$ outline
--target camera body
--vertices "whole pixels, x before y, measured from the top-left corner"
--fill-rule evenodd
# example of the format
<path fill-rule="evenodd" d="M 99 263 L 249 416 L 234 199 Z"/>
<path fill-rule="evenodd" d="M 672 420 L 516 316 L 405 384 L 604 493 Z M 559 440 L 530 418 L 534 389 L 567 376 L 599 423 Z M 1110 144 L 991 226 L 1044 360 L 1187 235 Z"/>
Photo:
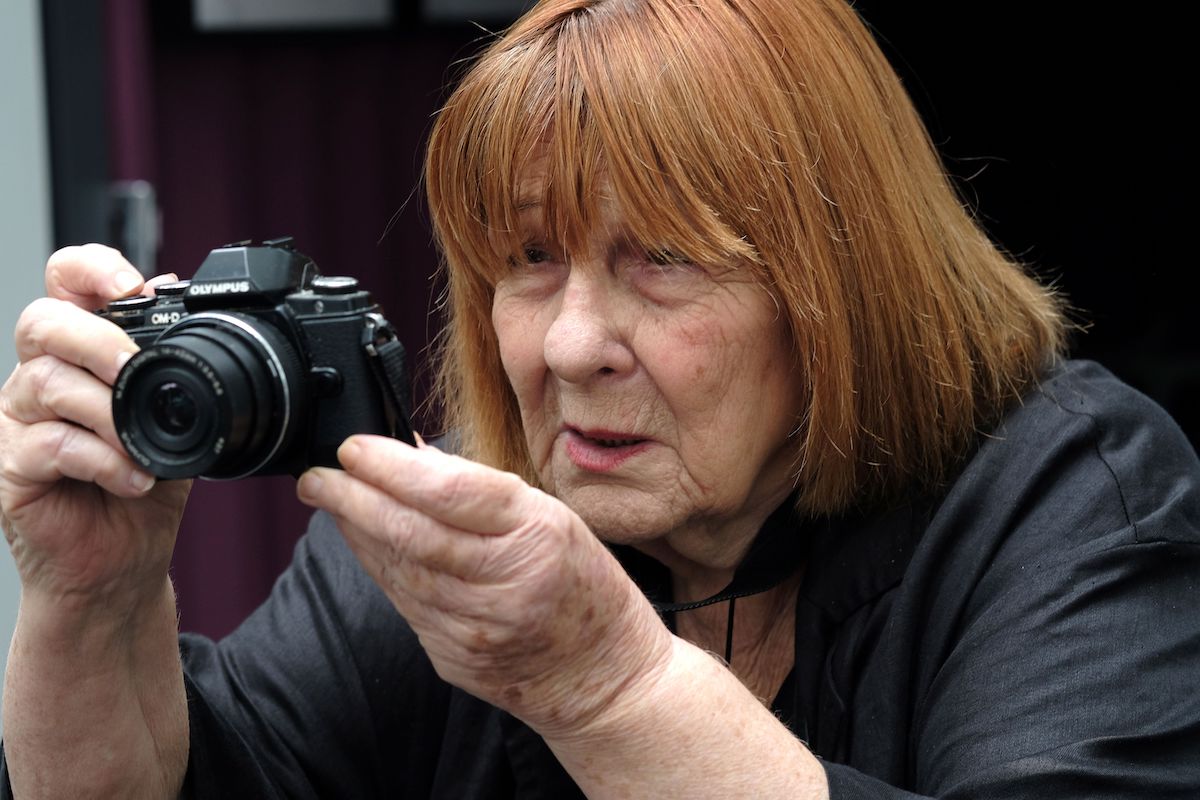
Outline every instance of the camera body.
<path fill-rule="evenodd" d="M 124 365 L 113 386 L 113 414 L 117 433 L 130 456 L 143 468 L 161 478 L 199 477 L 228 480 L 257 475 L 298 474 L 311 466 L 337 466 L 336 449 L 346 437 L 356 433 L 373 433 L 414 441 L 408 419 L 408 385 L 403 348 L 378 307 L 352 277 L 323 277 L 313 261 L 292 248 L 291 239 L 276 239 L 257 246 L 245 241 L 212 250 L 191 280 L 157 287 L 157 297 L 125 297 L 96 312 L 118 325 L 142 348 Z"/>

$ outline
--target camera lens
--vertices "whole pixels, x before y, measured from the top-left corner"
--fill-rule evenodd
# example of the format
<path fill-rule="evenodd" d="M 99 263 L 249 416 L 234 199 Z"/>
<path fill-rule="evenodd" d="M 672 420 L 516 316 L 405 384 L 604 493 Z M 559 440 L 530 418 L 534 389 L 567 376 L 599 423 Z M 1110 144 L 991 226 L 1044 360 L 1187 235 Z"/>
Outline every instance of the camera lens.
<path fill-rule="evenodd" d="M 130 425 L 114 413 L 114 419 L 119 419 L 118 428 L 123 437 L 127 434 L 147 457 L 163 460 L 187 459 L 190 453 L 212 437 L 219 435 L 218 399 L 210 381 L 177 363 L 173 363 L 168 350 L 157 358 L 149 358 L 155 368 L 141 367 L 140 374 L 132 374 L 133 381 L 128 385 L 132 390 L 125 393 L 129 400 L 129 419 L 137 421 Z"/>
<path fill-rule="evenodd" d="M 153 396 L 152 418 L 155 424 L 163 431 L 175 435 L 182 435 L 195 428 L 197 420 L 197 409 L 195 399 L 187 389 L 174 381 L 167 381 L 158 387 Z"/>
<path fill-rule="evenodd" d="M 230 312 L 196 313 L 164 331 L 153 344 L 139 352 L 125 366 L 114 385 L 113 404 L 114 422 L 127 451 L 145 468 L 161 478 L 203 477 L 218 479 L 238 478 L 263 470 L 287 447 L 305 414 L 301 364 L 290 342 L 270 323 L 247 315 Z"/>

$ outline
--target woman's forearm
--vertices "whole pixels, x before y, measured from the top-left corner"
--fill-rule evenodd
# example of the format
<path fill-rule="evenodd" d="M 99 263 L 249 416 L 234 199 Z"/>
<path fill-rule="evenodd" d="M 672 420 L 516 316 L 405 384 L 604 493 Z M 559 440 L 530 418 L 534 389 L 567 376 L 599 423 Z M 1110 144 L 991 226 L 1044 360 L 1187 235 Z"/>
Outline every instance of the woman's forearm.
<path fill-rule="evenodd" d="M 166 579 L 159 594 L 138 610 L 76 608 L 69 600 L 24 595 L 12 643 L 4 687 L 5 753 L 16 798 L 177 797 L 186 768 L 188 748 L 187 708 L 177 641 L 177 620 L 173 589 Z"/>
<path fill-rule="evenodd" d="M 788 798 L 792 800 L 824 800 L 829 796 L 825 773 L 816 758 L 715 658 L 677 637 L 671 659 L 659 671 L 625 693 L 606 713 L 591 721 L 586 729 L 546 739 L 556 756 L 591 800 L 614 798 Z"/>

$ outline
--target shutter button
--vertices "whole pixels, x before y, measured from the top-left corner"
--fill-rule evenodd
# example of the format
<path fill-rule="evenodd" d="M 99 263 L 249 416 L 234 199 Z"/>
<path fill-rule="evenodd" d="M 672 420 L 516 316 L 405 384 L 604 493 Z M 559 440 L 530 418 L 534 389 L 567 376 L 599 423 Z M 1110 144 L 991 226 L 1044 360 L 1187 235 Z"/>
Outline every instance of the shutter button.
<path fill-rule="evenodd" d="M 191 280 L 184 280 L 182 281 L 160 284 L 155 289 L 156 296 L 169 296 L 182 295 L 190 285 Z"/>
<path fill-rule="evenodd" d="M 348 294 L 357 291 L 358 282 L 355 278 L 347 276 L 318 276 L 313 279 L 311 288 L 314 293 L 324 295 L 333 295 Z"/>

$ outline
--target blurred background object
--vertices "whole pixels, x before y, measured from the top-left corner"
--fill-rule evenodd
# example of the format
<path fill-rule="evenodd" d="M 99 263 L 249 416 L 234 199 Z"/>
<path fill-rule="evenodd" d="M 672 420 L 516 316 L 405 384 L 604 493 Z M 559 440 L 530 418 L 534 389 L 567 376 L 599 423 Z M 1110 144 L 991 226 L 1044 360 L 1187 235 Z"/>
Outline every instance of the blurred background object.
<path fill-rule="evenodd" d="M 192 4 L 192 19 L 197 29 L 204 31 L 285 30 L 351 28 L 381 26 L 392 22 L 392 0 L 195 0 Z"/>
<path fill-rule="evenodd" d="M 100 4 L 45 0 L 42 4 L 55 246 L 99 239 L 119 245 L 144 270 L 191 275 L 210 248 L 226 242 L 288 235 L 329 274 L 352 274 L 379 299 L 412 354 L 419 401 L 428 389 L 428 344 L 438 331 L 436 265 L 420 184 L 422 142 L 465 60 L 520 12 L 522 0 L 387 0 L 278 2 L 108 0 Z M 1091 330 L 1076 337 L 1074 353 L 1099 360 L 1167 407 L 1196 443 L 1200 438 L 1200 349 L 1185 275 L 1195 260 L 1185 243 L 1193 225 L 1184 215 L 1190 182 L 1190 128 L 1181 121 L 1188 102 L 1174 87 L 1184 75 L 1170 21 L 1090 7 L 1086 14 L 1025 0 L 965 4 L 940 0 L 917 4 L 862 0 L 854 4 L 873 27 L 921 111 L 967 203 L 992 235 L 1038 274 L 1062 288 Z M 304 528 L 307 512 L 295 499 L 292 479 L 266 478 L 227 484 L 197 484 L 173 565 L 183 628 L 220 637 L 264 598 Z M 51 243 L 19 214 L 20 253 L 6 240 L 5 328 L 32 294 Z M 18 0 L 27 17 L 6 9 L 4 61 L 27 76 L 39 45 L 33 0 Z M 23 132 L 4 152 L 34 154 L 42 147 L 37 78 L 24 83 L 25 102 L 5 105 Z M 31 193 L 5 173 L 3 209 L 50 206 L 45 193 Z M 436 432 L 436 413 L 422 409 L 417 428 Z"/>
<path fill-rule="evenodd" d="M 0 269 L 0 379 L 6 379 L 17 362 L 11 333 L 22 308 L 44 292 L 41 266 L 52 248 L 52 215 L 39 4 L 36 0 L 8 0 L 0 4 L 0 240 L 4 249 Z M 19 589 L 12 557 L 0 554 L 0 682 L 2 677 L 16 615 Z"/>

